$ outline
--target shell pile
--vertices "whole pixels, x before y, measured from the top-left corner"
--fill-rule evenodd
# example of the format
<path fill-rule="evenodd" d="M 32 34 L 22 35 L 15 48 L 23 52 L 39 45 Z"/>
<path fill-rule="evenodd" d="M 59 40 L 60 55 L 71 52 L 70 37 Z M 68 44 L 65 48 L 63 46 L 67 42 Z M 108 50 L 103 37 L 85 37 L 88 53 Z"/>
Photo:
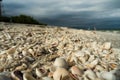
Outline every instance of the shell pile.
<path fill-rule="evenodd" d="M 104 42 L 104 43 L 97 40 L 101 39 L 100 35 L 97 34 L 97 31 L 91 31 L 79 30 L 71 29 L 60 27 L 45 27 L 38 25 L 29 25 L 9 24 L 3 23 L 5 24 L 0 24 L 3 28 L 3 29 L 0 33 L 0 80 L 120 80 L 120 50 L 112 47 L 112 43 L 110 42 Z"/>

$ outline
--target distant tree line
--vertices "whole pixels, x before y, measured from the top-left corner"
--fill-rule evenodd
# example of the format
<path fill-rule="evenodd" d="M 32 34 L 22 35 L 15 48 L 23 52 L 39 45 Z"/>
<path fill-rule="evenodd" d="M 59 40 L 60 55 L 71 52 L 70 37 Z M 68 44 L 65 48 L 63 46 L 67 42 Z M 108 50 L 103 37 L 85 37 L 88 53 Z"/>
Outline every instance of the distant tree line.
<path fill-rule="evenodd" d="M 33 17 L 25 15 L 20 15 L 18 16 L 13 16 L 9 17 L 5 16 L 0 16 L 0 22 L 7 22 L 18 23 L 31 24 L 37 24 L 42 25 L 46 25 L 48 24 L 41 23 L 34 19 Z"/>

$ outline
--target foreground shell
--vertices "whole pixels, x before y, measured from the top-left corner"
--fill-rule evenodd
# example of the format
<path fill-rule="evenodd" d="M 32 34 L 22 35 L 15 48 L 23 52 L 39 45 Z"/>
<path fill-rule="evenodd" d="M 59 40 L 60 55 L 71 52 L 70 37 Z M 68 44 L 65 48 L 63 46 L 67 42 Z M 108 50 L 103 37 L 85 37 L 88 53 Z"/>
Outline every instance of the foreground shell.
<path fill-rule="evenodd" d="M 97 75 L 90 69 L 86 71 L 85 71 L 84 75 L 86 76 L 91 80 L 95 80 L 97 77 Z"/>
<path fill-rule="evenodd" d="M 55 67 L 67 68 L 66 69 L 68 68 L 68 65 L 65 59 L 63 58 L 56 58 L 54 64 Z"/>
<path fill-rule="evenodd" d="M 23 76 L 23 80 L 36 80 L 32 75 L 28 73 L 24 73 Z"/>
<path fill-rule="evenodd" d="M 116 80 L 116 76 L 111 72 L 102 72 L 101 74 L 101 78 L 107 80 Z"/>
<path fill-rule="evenodd" d="M 42 77 L 46 75 L 47 74 L 47 70 L 46 70 L 43 68 L 36 68 L 36 74 L 38 77 Z"/>
<path fill-rule="evenodd" d="M 72 66 L 71 69 L 70 69 L 72 74 L 76 76 L 82 76 L 83 75 L 83 71 L 81 70 L 76 66 Z"/>
<path fill-rule="evenodd" d="M 69 73 L 66 69 L 62 68 L 56 68 L 58 69 L 54 72 L 53 77 L 54 80 L 69 80 Z"/>

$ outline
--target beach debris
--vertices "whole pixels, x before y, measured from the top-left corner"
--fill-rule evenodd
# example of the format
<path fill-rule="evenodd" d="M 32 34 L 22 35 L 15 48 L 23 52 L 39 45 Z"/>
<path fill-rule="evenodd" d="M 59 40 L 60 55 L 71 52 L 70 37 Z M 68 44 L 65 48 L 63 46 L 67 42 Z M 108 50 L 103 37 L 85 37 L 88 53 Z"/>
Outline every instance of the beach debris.
<path fill-rule="evenodd" d="M 40 25 L 28 25 L 30 27 L 26 27 L 27 25 L 25 25 L 11 24 L 9 28 L 4 28 L 0 33 L 0 80 L 120 80 L 120 49 L 118 48 L 113 48 L 113 43 L 109 41 L 105 41 L 106 38 L 102 39 L 101 40 L 101 36 L 96 33 L 98 33 L 96 30 L 95 35 L 93 31 L 79 30 L 65 28 L 63 27 L 59 28 L 49 26 L 42 28 L 38 26 Z M 10 75 L 6 74 L 10 73 Z"/>

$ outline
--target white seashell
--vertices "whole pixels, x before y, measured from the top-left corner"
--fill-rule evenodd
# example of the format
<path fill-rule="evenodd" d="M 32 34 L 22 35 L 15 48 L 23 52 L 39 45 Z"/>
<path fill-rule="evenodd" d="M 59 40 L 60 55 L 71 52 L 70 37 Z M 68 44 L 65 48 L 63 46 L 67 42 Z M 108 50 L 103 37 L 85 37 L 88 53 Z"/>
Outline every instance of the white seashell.
<path fill-rule="evenodd" d="M 76 66 L 72 66 L 71 69 L 70 69 L 72 74 L 78 76 L 82 76 L 83 75 L 83 71 L 81 70 Z"/>
<path fill-rule="evenodd" d="M 52 66 L 49 68 L 50 72 L 55 72 L 56 69 L 55 66 Z"/>
<path fill-rule="evenodd" d="M 111 43 L 109 42 L 107 42 L 103 44 L 103 49 L 107 49 L 107 50 L 111 48 Z"/>
<path fill-rule="evenodd" d="M 0 51 L 0 55 L 5 54 L 7 52 L 5 51 Z"/>
<path fill-rule="evenodd" d="M 34 53 L 33 49 L 28 49 L 28 51 L 33 57 L 35 55 L 35 51 Z"/>
<path fill-rule="evenodd" d="M 91 68 L 95 67 L 98 63 L 99 62 L 98 59 L 95 60 L 90 63 L 91 67 L 90 65 Z"/>
<path fill-rule="evenodd" d="M 82 62 L 83 65 L 86 61 L 86 59 L 84 57 L 80 57 L 79 59 L 81 63 Z"/>
<path fill-rule="evenodd" d="M 46 75 L 47 74 L 47 70 L 40 68 L 36 68 L 36 74 L 38 77 L 42 77 Z"/>
<path fill-rule="evenodd" d="M 95 58 L 95 56 L 94 55 L 90 55 L 89 60 L 88 58 L 88 62 L 92 62 Z"/>
<path fill-rule="evenodd" d="M 7 39 L 11 39 L 11 38 L 10 34 L 4 31 L 3 30 L 4 35 Z"/>
<path fill-rule="evenodd" d="M 85 70 L 84 75 L 86 75 L 89 79 L 94 80 L 95 80 L 96 76 L 97 77 L 95 73 L 91 70 L 90 69 L 86 71 Z"/>
<path fill-rule="evenodd" d="M 56 80 L 67 80 L 65 79 L 69 80 L 69 73 L 66 69 L 62 68 L 59 68 L 58 66 L 57 70 L 53 73 L 53 79 Z"/>
<path fill-rule="evenodd" d="M 84 74 L 83 76 L 83 80 L 89 80 Z"/>
<path fill-rule="evenodd" d="M 65 59 L 63 58 L 56 58 L 54 64 L 55 67 L 67 68 L 66 69 L 68 68 L 68 65 Z"/>
<path fill-rule="evenodd" d="M 15 68 L 15 70 L 24 70 L 28 67 L 27 66 L 25 63 L 21 63 L 23 64 Z"/>
<path fill-rule="evenodd" d="M 113 73 L 109 72 L 102 72 L 101 74 L 101 78 L 105 79 L 106 80 L 116 80 L 116 77 Z"/>
<path fill-rule="evenodd" d="M 98 72 L 95 72 L 97 77 L 100 78 L 101 78 L 101 76 L 100 72 L 96 71 Z"/>
<path fill-rule="evenodd" d="M 48 77 L 42 77 L 43 80 L 54 80 L 52 78 Z"/>
<path fill-rule="evenodd" d="M 85 53 L 82 51 L 77 51 L 75 54 L 76 57 L 84 57 Z"/>
<path fill-rule="evenodd" d="M 23 56 L 27 56 L 28 52 L 27 54 L 27 50 L 22 50 L 22 54 Z"/>
<path fill-rule="evenodd" d="M 26 73 L 23 74 L 23 80 L 36 80 L 33 76 L 26 72 Z"/>
<path fill-rule="evenodd" d="M 13 61 L 13 59 L 12 55 L 8 55 L 7 58 L 8 61 L 11 62 Z"/>
<path fill-rule="evenodd" d="M 105 70 L 102 66 L 98 65 L 96 65 L 95 69 L 98 71 L 104 71 Z"/>

